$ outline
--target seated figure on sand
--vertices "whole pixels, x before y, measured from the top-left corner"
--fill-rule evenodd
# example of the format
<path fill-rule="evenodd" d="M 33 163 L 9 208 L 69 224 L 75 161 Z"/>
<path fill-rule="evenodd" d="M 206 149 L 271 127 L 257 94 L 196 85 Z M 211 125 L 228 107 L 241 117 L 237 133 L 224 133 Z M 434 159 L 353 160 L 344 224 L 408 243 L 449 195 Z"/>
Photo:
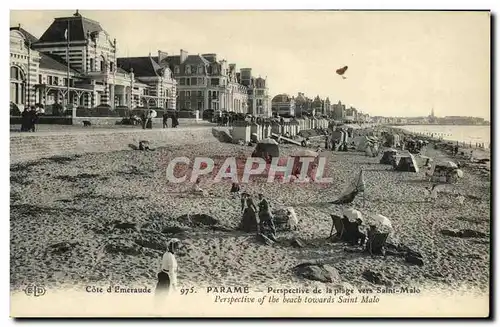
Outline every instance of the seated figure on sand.
<path fill-rule="evenodd" d="M 370 225 L 367 235 L 367 240 L 365 250 L 372 255 L 377 254 L 381 254 L 385 256 L 385 247 L 387 239 L 389 234 L 380 232 L 375 225 Z"/>
<path fill-rule="evenodd" d="M 198 177 L 194 185 L 193 184 L 192 192 L 197 195 L 205 196 L 206 194 L 205 190 L 204 190 L 200 187 L 201 179 Z"/>
<path fill-rule="evenodd" d="M 298 226 L 298 219 L 295 211 L 293 207 L 287 207 L 273 212 L 274 216 L 275 223 L 278 229 L 281 226 L 289 230 L 297 230 Z"/>
<path fill-rule="evenodd" d="M 237 183 L 232 183 L 232 186 L 230 192 L 233 199 L 237 197 L 240 193 L 240 185 Z"/>

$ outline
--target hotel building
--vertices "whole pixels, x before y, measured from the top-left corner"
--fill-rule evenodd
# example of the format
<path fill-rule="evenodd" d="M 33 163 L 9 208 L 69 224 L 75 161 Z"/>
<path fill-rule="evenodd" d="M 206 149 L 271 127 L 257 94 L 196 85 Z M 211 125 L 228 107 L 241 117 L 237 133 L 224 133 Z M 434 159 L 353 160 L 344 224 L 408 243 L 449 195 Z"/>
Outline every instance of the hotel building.
<path fill-rule="evenodd" d="M 70 105 L 87 108 L 105 105 L 111 108 L 122 106 L 133 108 L 140 106 L 145 107 L 175 107 L 176 82 L 168 69 L 161 68 L 151 62 L 152 70 L 144 72 L 140 70 L 137 77 L 132 66 L 128 71 L 117 66 L 117 40 L 111 38 L 98 22 L 81 16 L 77 11 L 73 16 L 56 18 L 39 39 L 32 35 L 20 26 L 10 28 L 10 60 L 11 102 L 19 108 L 40 103 L 48 109 L 47 113 L 51 113 L 50 106 L 57 103 L 65 106 Z"/>

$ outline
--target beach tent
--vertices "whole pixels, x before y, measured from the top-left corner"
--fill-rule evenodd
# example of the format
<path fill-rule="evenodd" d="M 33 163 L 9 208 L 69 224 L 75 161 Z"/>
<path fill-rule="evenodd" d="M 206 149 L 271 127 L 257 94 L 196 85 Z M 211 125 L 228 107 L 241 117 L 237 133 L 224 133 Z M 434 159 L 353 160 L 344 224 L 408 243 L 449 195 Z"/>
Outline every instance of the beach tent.
<path fill-rule="evenodd" d="M 364 194 L 366 187 L 366 183 L 365 183 L 363 170 L 360 170 L 359 174 L 356 177 L 341 194 L 337 199 L 331 202 L 333 204 L 347 204 L 353 202 L 357 194 L 363 193 L 363 203 L 364 201 Z"/>
<path fill-rule="evenodd" d="M 381 159 L 380 160 L 380 164 L 392 164 L 393 160 L 395 160 L 395 156 L 398 154 L 397 150 L 390 148 L 386 150 L 385 150 L 383 155 Z"/>
<path fill-rule="evenodd" d="M 398 171 L 417 172 L 418 174 L 419 170 L 419 169 L 414 157 L 412 154 L 408 154 L 400 158 L 395 170 Z"/>
<path fill-rule="evenodd" d="M 252 157 L 257 157 L 266 158 L 268 154 L 269 155 L 274 158 L 280 156 L 279 147 L 278 143 L 274 140 L 269 138 L 266 138 L 257 143 L 256 147 L 253 153 L 252 152 Z"/>
<path fill-rule="evenodd" d="M 455 163 L 450 161 L 440 162 L 435 165 L 433 175 L 432 173 L 431 181 L 435 182 L 452 183 L 456 182 L 458 179 L 463 177 L 463 171 L 459 169 Z"/>

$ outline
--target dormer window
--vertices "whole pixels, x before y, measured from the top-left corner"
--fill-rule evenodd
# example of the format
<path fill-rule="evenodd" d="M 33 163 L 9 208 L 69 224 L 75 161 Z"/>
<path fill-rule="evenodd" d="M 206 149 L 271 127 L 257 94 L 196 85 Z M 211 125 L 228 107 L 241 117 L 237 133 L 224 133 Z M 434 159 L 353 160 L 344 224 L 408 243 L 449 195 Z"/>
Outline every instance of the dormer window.
<path fill-rule="evenodd" d="M 175 66 L 174 69 L 175 74 L 179 74 L 180 72 L 180 67 L 179 66 Z"/>
<path fill-rule="evenodd" d="M 203 66 L 198 66 L 198 74 L 203 74 Z"/>
<path fill-rule="evenodd" d="M 191 74 L 191 66 L 190 65 L 186 65 L 185 69 L 185 73 L 187 74 Z"/>

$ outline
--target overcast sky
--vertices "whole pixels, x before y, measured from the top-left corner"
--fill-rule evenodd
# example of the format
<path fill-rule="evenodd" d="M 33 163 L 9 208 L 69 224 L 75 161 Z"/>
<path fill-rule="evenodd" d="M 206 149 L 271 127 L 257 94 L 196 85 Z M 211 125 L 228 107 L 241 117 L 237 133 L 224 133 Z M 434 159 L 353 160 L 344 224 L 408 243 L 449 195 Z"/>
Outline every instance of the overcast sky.
<path fill-rule="evenodd" d="M 117 40 L 119 56 L 140 56 L 160 50 L 177 55 L 182 48 L 191 53 L 215 53 L 241 68 L 252 67 L 255 75 L 267 76 L 271 94 L 287 93 L 291 95 L 304 92 L 311 97 L 318 95 L 346 103 L 372 115 L 395 116 L 415 116 L 428 115 L 433 107 L 437 116 L 456 115 L 490 118 L 490 13 L 478 12 L 395 12 L 261 11 L 100 11 L 80 10 L 83 16 L 99 21 L 104 29 Z M 74 11 L 11 11 L 11 27 L 19 24 L 39 38 L 56 17 L 72 15 Z M 343 79 L 334 72 L 345 64 L 349 67 L 346 73 L 347 79 Z"/>

